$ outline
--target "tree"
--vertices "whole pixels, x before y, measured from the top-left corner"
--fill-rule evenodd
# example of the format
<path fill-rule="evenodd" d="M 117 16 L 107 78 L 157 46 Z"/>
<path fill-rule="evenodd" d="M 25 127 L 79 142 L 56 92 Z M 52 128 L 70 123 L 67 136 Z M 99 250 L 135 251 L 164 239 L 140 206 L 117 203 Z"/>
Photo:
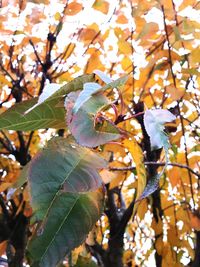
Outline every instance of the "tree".
<path fill-rule="evenodd" d="M 42 1 L 1 1 L 1 37 L 0 80 L 1 85 L 0 142 L 1 172 L 0 195 L 0 245 L 1 261 L 7 263 L 9 267 L 21 267 L 25 263 L 35 266 L 99 266 L 103 267 L 142 266 L 200 266 L 199 153 L 199 59 L 199 3 L 193 0 L 173 1 L 107 1 L 101 0 L 91 1 Z"/>

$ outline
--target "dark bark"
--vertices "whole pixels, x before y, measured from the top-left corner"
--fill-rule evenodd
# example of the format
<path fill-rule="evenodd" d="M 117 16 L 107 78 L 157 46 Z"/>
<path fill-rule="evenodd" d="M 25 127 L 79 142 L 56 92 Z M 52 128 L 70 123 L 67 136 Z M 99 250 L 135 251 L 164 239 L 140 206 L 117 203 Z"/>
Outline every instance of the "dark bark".
<path fill-rule="evenodd" d="M 109 187 L 107 190 L 107 206 L 108 208 L 106 212 L 110 225 L 110 235 L 108 244 L 108 248 L 103 259 L 105 267 L 123 267 L 123 263 L 122 259 L 123 253 L 123 239 L 125 228 L 121 226 L 122 221 L 121 220 L 124 213 L 124 203 L 122 202 L 118 208 L 115 199 L 116 195 L 119 197 L 120 192 L 116 189 L 109 190 Z"/>
<path fill-rule="evenodd" d="M 118 233 L 120 234 L 116 234 L 116 236 L 111 236 L 109 240 L 109 247 L 106 254 L 106 258 L 104 264 L 105 267 L 123 267 L 123 260 L 122 262 L 123 254 L 123 248 L 124 244 L 123 241 L 123 237 L 124 233 Z"/>
<path fill-rule="evenodd" d="M 23 212 L 21 212 L 16 218 L 16 219 L 14 222 L 14 228 L 12 236 L 10 238 L 10 242 L 11 244 L 15 249 L 14 257 L 12 259 L 9 264 L 9 267 L 21 267 L 23 266 L 23 262 L 26 244 L 27 242 L 27 227 L 29 222 L 28 218 L 24 216 Z"/>
<path fill-rule="evenodd" d="M 152 161 L 156 162 L 158 161 L 160 157 L 161 149 L 153 151 L 151 151 L 151 148 L 150 139 L 146 131 L 144 124 L 143 118 L 143 114 L 139 116 L 138 115 L 137 119 L 141 126 L 144 138 L 143 139 L 142 145 L 143 147 L 143 151 L 146 151 L 146 155 L 145 160 L 148 161 Z M 159 222 L 159 217 L 162 218 L 163 212 L 161 207 L 160 194 L 160 193 L 157 189 L 152 195 L 153 202 L 152 205 L 152 210 L 154 218 L 157 223 Z M 147 180 L 150 180 L 157 175 L 157 170 L 158 166 L 154 165 L 147 165 Z M 142 113 L 144 110 L 144 104 L 140 102 L 134 107 L 135 113 Z M 157 267 L 161 267 L 162 265 L 162 258 L 156 251 L 155 256 L 156 265 Z"/>
<path fill-rule="evenodd" d="M 159 191 L 155 191 L 152 196 L 153 198 L 153 202 L 152 209 L 154 218 L 157 224 L 158 222 L 159 224 L 159 218 L 162 218 L 163 212 L 161 206 L 160 196 L 160 192 Z M 157 253 L 157 251 L 156 249 L 155 255 L 156 267 L 161 267 L 162 265 L 162 256 Z M 158 238 L 159 238 L 162 233 L 161 234 L 160 232 L 158 236 L 155 236 L 155 244 Z"/>
<path fill-rule="evenodd" d="M 191 265 L 191 267 L 199 267 L 200 265 L 200 231 L 196 231 L 196 239 L 195 252 L 195 256 L 194 260 Z"/>

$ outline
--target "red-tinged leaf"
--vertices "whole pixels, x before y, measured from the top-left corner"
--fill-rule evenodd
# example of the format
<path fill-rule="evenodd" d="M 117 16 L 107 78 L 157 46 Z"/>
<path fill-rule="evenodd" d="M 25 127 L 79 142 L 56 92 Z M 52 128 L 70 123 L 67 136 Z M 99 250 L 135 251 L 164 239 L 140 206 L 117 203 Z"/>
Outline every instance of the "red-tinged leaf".
<path fill-rule="evenodd" d="M 73 114 L 72 110 L 78 96 L 77 93 L 71 93 L 67 96 L 66 100 L 67 120 L 67 124 L 72 134 L 78 143 L 84 146 L 91 147 L 95 147 L 106 143 L 110 141 L 115 140 L 121 137 L 120 133 L 117 127 L 106 121 L 102 123 L 95 124 L 95 117 L 96 113 L 109 104 L 107 98 L 100 94 L 92 96 L 79 110 L 76 114 Z"/>
<path fill-rule="evenodd" d="M 98 83 L 90 82 L 91 83 L 86 83 L 83 85 L 83 89 L 80 93 L 74 105 L 73 109 L 73 113 L 76 113 L 85 102 L 89 99 L 90 99 L 91 96 L 97 92 L 98 92 L 101 87 Z"/>
<path fill-rule="evenodd" d="M 102 184 L 102 180 L 99 174 L 99 170 L 106 167 L 106 161 L 89 149 L 81 147 L 68 138 L 61 138 L 57 137 L 48 142 L 47 146 L 32 159 L 29 169 L 29 180 L 31 192 L 32 203 L 35 219 L 38 220 L 47 219 L 51 207 L 59 196 L 61 192 L 70 192 L 75 193 L 93 191 L 100 187 Z"/>
<path fill-rule="evenodd" d="M 83 75 L 74 79 L 74 80 L 61 87 L 57 90 L 52 90 L 55 92 L 48 92 L 44 93 L 43 97 L 38 102 L 38 98 L 34 98 L 23 102 L 18 103 L 0 115 L 0 129 L 17 130 L 27 131 L 32 130 L 47 128 L 65 128 L 65 121 L 64 98 L 65 95 L 72 91 L 77 91 L 82 89 L 84 83 L 91 82 L 95 79 L 93 74 L 91 75 Z M 62 101 L 62 107 L 56 106 Z"/>

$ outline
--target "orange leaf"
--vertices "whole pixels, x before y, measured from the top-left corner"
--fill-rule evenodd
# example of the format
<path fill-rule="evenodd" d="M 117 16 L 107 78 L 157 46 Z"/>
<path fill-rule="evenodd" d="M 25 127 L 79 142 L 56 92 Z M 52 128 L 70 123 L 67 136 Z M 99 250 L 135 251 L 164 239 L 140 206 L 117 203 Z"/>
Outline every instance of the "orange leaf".
<path fill-rule="evenodd" d="M 89 25 L 89 28 L 82 29 L 79 36 L 80 40 L 86 43 L 92 42 L 90 41 L 93 40 L 97 34 L 98 32 L 98 28 L 97 24 L 93 23 L 94 24 Z"/>
<path fill-rule="evenodd" d="M 136 206 L 136 204 L 138 205 L 137 210 L 137 215 L 141 220 L 145 218 L 144 217 L 148 210 L 148 204 L 146 199 L 143 199 L 142 201 L 135 204 Z"/>
<path fill-rule="evenodd" d="M 29 204 L 27 202 L 23 213 L 25 217 L 31 217 L 33 213 L 33 211 Z"/>
<path fill-rule="evenodd" d="M 191 227 L 197 231 L 200 231 L 200 216 L 197 215 L 191 212 L 189 214 Z"/>
<path fill-rule="evenodd" d="M 78 13 L 82 10 L 82 4 L 75 2 L 73 2 L 69 4 L 66 11 L 66 15 L 72 16 L 77 14 Z"/>
<path fill-rule="evenodd" d="M 164 244 L 162 238 L 162 236 L 161 236 L 156 240 L 155 245 L 155 247 L 158 254 L 159 255 L 161 256 L 163 252 Z"/>
<path fill-rule="evenodd" d="M 119 15 L 116 21 L 117 23 L 122 24 L 127 24 L 128 22 L 128 20 L 124 14 L 120 14 L 122 15 Z"/>
<path fill-rule="evenodd" d="M 110 183 L 111 181 L 117 177 L 117 173 L 115 172 L 110 171 L 105 169 L 103 169 L 100 173 L 102 179 L 105 184 Z"/>
<path fill-rule="evenodd" d="M 96 0 L 93 5 L 92 7 L 97 10 L 105 14 L 107 14 L 109 10 L 109 3 L 107 1 L 101 0 Z"/>
<path fill-rule="evenodd" d="M 176 185 L 181 183 L 181 176 L 180 169 L 175 167 L 173 168 L 168 171 L 168 175 L 170 182 L 171 183 L 173 187 L 178 186 Z"/>
<path fill-rule="evenodd" d="M 155 218 L 153 218 L 152 223 L 152 225 L 151 225 L 155 232 L 155 234 L 156 236 L 161 235 L 162 235 L 163 231 L 163 223 L 161 218 L 160 217 L 159 215 L 158 219 L 158 223 Z M 161 255 L 160 253 L 159 255 Z"/>
<path fill-rule="evenodd" d="M 7 240 L 6 240 L 0 243 L 0 256 L 2 256 L 4 254 L 7 247 Z"/>
<path fill-rule="evenodd" d="M 168 94 L 169 93 L 172 99 L 175 100 L 180 100 L 183 96 L 185 94 L 185 90 L 180 88 L 177 88 L 173 85 L 168 85 L 170 86 L 166 86 L 166 90 Z"/>
<path fill-rule="evenodd" d="M 87 64 L 85 71 L 87 73 L 92 73 L 94 69 L 98 69 L 102 70 L 104 67 L 99 57 L 101 53 L 99 52 L 101 51 L 96 50 L 90 57 Z"/>

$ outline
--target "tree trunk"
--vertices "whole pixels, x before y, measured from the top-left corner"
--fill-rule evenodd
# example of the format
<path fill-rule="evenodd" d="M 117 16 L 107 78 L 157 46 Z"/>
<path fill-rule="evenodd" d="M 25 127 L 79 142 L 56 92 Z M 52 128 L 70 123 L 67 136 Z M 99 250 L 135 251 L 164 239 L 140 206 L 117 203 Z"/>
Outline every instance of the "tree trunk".
<path fill-rule="evenodd" d="M 106 256 L 104 263 L 105 267 L 123 267 L 123 236 L 116 236 L 116 238 L 110 238 L 109 243 L 109 247 L 107 251 Z"/>

